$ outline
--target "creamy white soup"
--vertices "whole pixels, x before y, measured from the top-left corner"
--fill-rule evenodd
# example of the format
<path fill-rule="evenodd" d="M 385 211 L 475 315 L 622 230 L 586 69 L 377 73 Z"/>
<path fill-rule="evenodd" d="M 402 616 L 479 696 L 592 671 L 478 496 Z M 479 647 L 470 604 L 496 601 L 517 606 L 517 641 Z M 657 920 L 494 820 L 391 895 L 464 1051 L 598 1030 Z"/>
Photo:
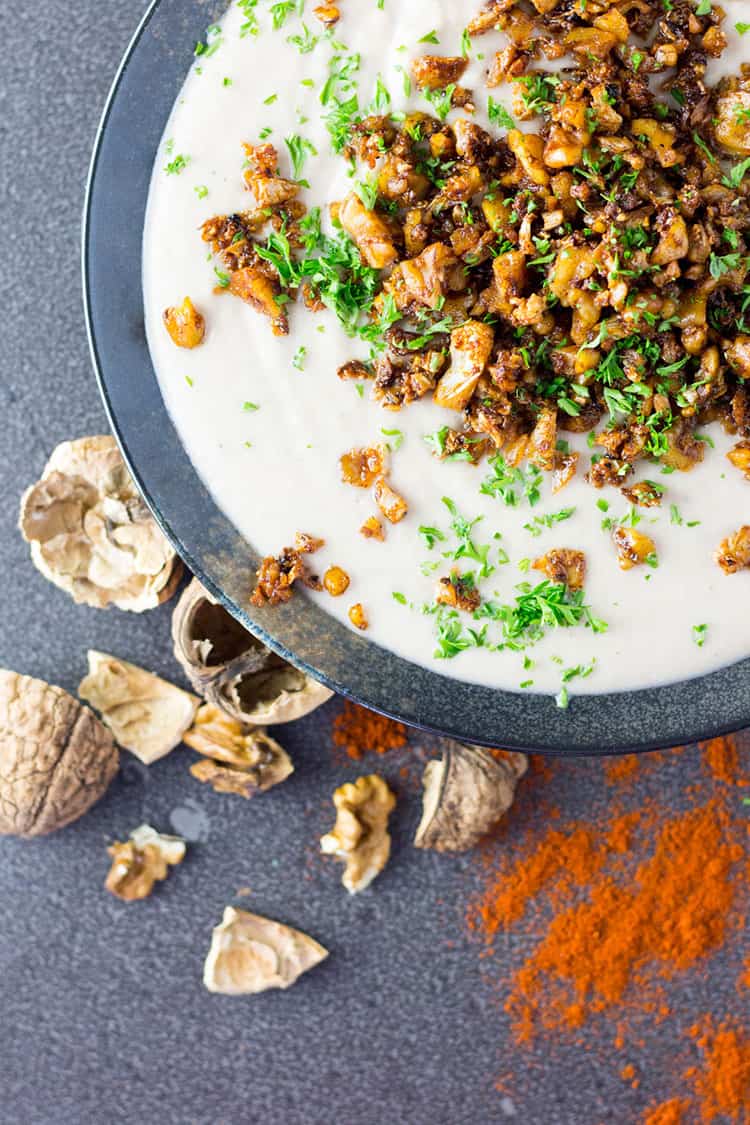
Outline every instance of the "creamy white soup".
<path fill-rule="evenodd" d="M 477 5 L 425 0 L 409 5 L 390 0 L 340 0 L 341 18 L 327 35 L 311 8 L 260 2 L 232 4 L 221 24 L 207 31 L 166 128 L 154 169 L 144 240 L 144 296 L 149 344 L 162 393 L 185 448 L 217 503 L 259 553 L 276 554 L 302 530 L 326 541 L 309 562 L 318 574 L 339 565 L 352 579 L 344 596 L 304 592 L 346 625 L 354 602 L 365 607 L 370 641 L 449 677 L 512 690 L 555 694 L 563 706 L 570 695 L 637 688 L 694 677 L 749 655 L 747 621 L 750 569 L 726 575 L 714 559 L 719 544 L 750 519 L 749 483 L 725 455 L 739 440 L 716 422 L 700 427 L 707 455 L 691 472 L 662 473 L 658 463 L 640 459 L 628 485 L 647 478 L 664 489 L 659 507 L 635 507 L 614 487 L 595 489 L 585 478 L 593 448 L 586 433 L 558 433 L 581 458 L 573 480 L 553 496 L 550 474 L 534 474 L 526 464 L 491 495 L 480 486 L 494 475 L 489 463 L 435 458 L 435 437 L 445 425 L 461 428 L 461 416 L 434 404 L 431 394 L 394 412 L 373 399 L 371 381 L 337 378 L 337 369 L 353 357 L 367 358 L 367 344 L 348 336 L 333 313 L 289 303 L 289 336 L 273 336 L 268 318 L 223 290 L 222 264 L 200 234 L 205 220 L 249 208 L 242 143 L 275 145 L 281 174 L 308 182 L 299 198 L 328 217 L 328 206 L 353 190 L 350 167 L 332 148 L 320 95 L 341 62 L 359 56 L 351 86 L 363 106 L 387 90 L 387 112 L 434 111 L 406 77 L 413 59 L 423 54 L 470 57 L 459 83 L 473 92 L 473 121 L 501 136 L 506 127 L 487 117 L 488 95 L 513 114 L 513 83 L 486 89 L 487 63 L 508 41 L 498 30 L 467 41 L 463 29 Z M 503 645 L 499 620 L 463 615 L 453 630 L 424 608 L 434 606 L 436 580 L 458 565 L 480 571 L 481 561 L 459 556 L 467 541 L 491 573 L 480 579 L 484 604 L 517 606 L 519 596 L 545 579 L 532 563 L 552 548 L 571 548 L 586 554 L 586 580 L 581 599 L 589 609 L 573 627 L 548 627 L 534 644 Z M 389 444 L 389 482 L 408 503 L 407 517 L 392 526 L 378 512 L 370 490 L 343 483 L 339 458 L 348 448 Z M 205 319 L 205 339 L 194 349 L 177 348 L 163 325 L 163 311 L 189 297 Z M 709 76 L 738 73 L 750 39 L 741 35 L 745 0 L 725 0 L 727 51 L 710 63 Z M 611 534 L 614 525 L 634 512 L 639 530 L 653 539 L 654 551 L 646 564 L 621 570 Z M 385 525 L 385 540 L 365 539 L 358 529 L 373 514 Z M 456 517 L 475 522 L 468 535 Z M 467 114 L 453 108 L 448 124 Z"/>

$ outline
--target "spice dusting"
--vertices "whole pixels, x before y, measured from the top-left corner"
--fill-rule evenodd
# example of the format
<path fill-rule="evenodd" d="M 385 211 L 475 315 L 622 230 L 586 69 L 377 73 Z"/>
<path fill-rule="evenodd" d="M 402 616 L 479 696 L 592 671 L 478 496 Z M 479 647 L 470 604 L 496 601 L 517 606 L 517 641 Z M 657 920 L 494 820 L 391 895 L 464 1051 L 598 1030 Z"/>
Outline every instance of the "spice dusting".
<path fill-rule="evenodd" d="M 514 933 L 524 932 L 521 961 L 501 959 L 496 988 L 519 1057 L 539 1042 L 545 1052 L 568 1042 L 587 1051 L 609 1034 L 617 1052 L 643 1045 L 644 1028 L 659 1026 L 661 1039 L 677 1034 L 678 1046 L 668 1087 L 642 1111 L 642 1125 L 681 1125 L 718 1120 L 747 1123 L 750 1106 L 750 1036 L 733 1015 L 718 1010 L 686 1028 L 674 998 L 685 985 L 685 975 L 692 970 L 691 982 L 705 976 L 711 957 L 731 943 L 741 942 L 748 908 L 748 825 L 740 795 L 746 782 L 742 746 L 732 737 L 704 743 L 699 752 L 704 785 L 684 783 L 673 808 L 660 802 L 657 778 L 649 790 L 656 795 L 627 807 L 633 776 L 668 767 L 670 751 L 641 758 L 625 757 L 601 766 L 612 796 L 608 812 L 568 823 L 557 820 L 534 840 L 521 812 L 516 822 L 487 844 L 479 857 L 483 886 L 466 908 L 466 925 L 488 955 L 501 946 L 506 952 L 515 948 Z M 642 1071 L 626 1056 L 617 1067 L 619 1077 L 634 1090 L 641 1088 Z M 750 960 L 745 956 L 737 983 L 738 995 L 750 984 Z M 534 775 L 529 784 L 543 789 L 554 784 L 555 775 Z M 539 802 L 539 794 L 529 789 L 528 799 Z"/>
<path fill-rule="evenodd" d="M 405 726 L 399 722 L 373 712 L 350 701 L 345 701 L 341 712 L 336 716 L 333 726 L 333 743 L 344 751 L 351 760 L 359 760 L 368 752 L 384 754 L 392 750 L 403 748 L 407 742 L 407 731 Z"/>

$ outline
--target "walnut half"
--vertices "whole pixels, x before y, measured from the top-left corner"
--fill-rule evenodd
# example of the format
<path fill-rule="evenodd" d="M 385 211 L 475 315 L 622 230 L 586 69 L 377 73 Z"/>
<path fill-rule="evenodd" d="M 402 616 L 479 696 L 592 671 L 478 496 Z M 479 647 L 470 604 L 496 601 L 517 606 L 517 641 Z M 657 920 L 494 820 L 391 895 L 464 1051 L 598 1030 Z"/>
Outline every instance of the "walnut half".
<path fill-rule="evenodd" d="M 110 732 L 90 710 L 60 688 L 8 670 L 0 670 L 0 835 L 41 836 L 62 828 L 79 818 L 104 794 L 118 770 L 119 755 Z"/>
<path fill-rule="evenodd" d="M 390 855 L 391 840 L 388 831 L 388 819 L 396 803 L 395 797 L 384 780 L 375 774 L 358 778 L 356 782 L 345 784 L 335 791 L 333 799 L 337 812 L 337 819 L 333 830 L 321 838 L 321 850 L 324 854 L 333 855 L 345 861 L 346 866 L 342 879 L 343 884 L 350 893 L 356 893 L 365 889 L 384 868 Z"/>
<path fill-rule="evenodd" d="M 292 762 L 281 746 L 262 729 L 250 727 L 230 718 L 213 704 L 206 704 L 199 709 L 193 727 L 183 735 L 185 744 L 205 756 L 206 760 L 193 764 L 189 772 L 200 781 L 210 783 L 216 792 L 238 794 L 248 799 L 258 793 L 264 792 L 286 779 L 294 770 Z"/>
<path fill-rule="evenodd" d="M 128 842 L 115 842 L 107 851 L 114 861 L 105 882 L 106 889 L 124 901 L 135 901 L 149 897 L 156 882 L 166 879 L 170 867 L 181 864 L 186 852 L 185 841 L 178 837 L 161 835 L 148 825 L 142 825 L 131 833 Z"/>

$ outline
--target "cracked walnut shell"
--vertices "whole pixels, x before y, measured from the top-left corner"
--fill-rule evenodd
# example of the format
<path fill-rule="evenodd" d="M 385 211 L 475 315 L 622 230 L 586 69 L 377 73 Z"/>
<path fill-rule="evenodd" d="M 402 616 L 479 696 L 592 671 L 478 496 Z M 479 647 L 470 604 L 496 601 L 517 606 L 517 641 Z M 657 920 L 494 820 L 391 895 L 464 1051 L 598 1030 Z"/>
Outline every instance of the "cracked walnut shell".
<path fill-rule="evenodd" d="M 75 601 L 99 608 L 114 605 L 124 610 L 143 612 L 168 599 L 175 591 L 182 572 L 181 563 L 152 517 L 129 474 L 113 437 L 98 435 L 63 443 L 55 449 L 38 483 L 29 488 L 22 498 L 19 525 L 23 536 L 30 545 L 32 561 L 48 580 L 71 595 Z"/>
<path fill-rule="evenodd" d="M 181 863 L 186 853 L 185 841 L 178 837 L 162 835 L 148 825 L 142 825 L 131 833 L 128 842 L 116 842 L 107 849 L 113 860 L 112 866 L 105 882 L 106 889 L 124 901 L 136 901 L 149 897 L 156 882 L 166 879 L 170 867 Z"/>
<path fill-rule="evenodd" d="M 199 702 L 197 697 L 140 668 L 110 655 L 90 650 L 88 654 L 89 672 L 79 686 L 78 695 L 93 706 L 113 733 L 119 745 L 133 753 L 141 762 L 148 765 L 162 758 L 178 745 L 194 718 Z"/>
<path fill-rule="evenodd" d="M 328 951 L 306 934 L 276 921 L 232 907 L 227 907 L 220 925 L 213 929 L 211 946 L 204 966 L 204 985 L 210 992 L 228 995 L 245 995 L 258 993 L 274 988 L 285 989 L 291 986 L 301 975 L 321 962 L 328 956 Z"/>
<path fill-rule="evenodd" d="M 342 879 L 343 884 L 350 893 L 356 893 L 365 889 L 384 868 L 389 859 L 391 840 L 388 830 L 388 819 L 396 803 L 395 797 L 382 777 L 374 774 L 358 778 L 356 782 L 345 784 L 335 791 L 333 799 L 337 812 L 337 819 L 333 830 L 321 838 L 320 844 L 323 854 L 333 855 L 345 861 L 346 866 Z"/>
<path fill-rule="evenodd" d="M 194 579 L 181 596 L 173 613 L 172 632 L 175 655 L 195 690 L 231 718 L 241 723 L 264 726 L 291 721 L 304 716 L 331 698 L 332 692 L 276 655 L 249 632 Z"/>
<path fill-rule="evenodd" d="M 119 755 L 111 734 L 92 712 L 59 687 L 8 670 L 0 670 L 0 835 L 37 836 L 48 834 L 75 821 L 103 796 L 118 769 Z"/>

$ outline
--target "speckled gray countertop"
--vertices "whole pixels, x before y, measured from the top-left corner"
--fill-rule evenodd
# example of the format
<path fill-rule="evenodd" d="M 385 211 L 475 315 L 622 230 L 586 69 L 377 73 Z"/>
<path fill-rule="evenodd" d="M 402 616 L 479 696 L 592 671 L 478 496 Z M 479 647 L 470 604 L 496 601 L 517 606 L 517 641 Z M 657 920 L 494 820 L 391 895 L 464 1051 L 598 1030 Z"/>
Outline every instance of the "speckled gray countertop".
<path fill-rule="evenodd" d="M 298 767 L 291 781 L 255 803 L 211 793 L 188 776 L 189 752 L 182 749 L 148 770 L 129 756 L 106 798 L 80 823 L 45 841 L 0 840 L 0 1121 L 6 1125 L 241 1125 L 263 1121 L 285 1125 L 464 1125 L 515 1119 L 527 1125 L 589 1125 L 636 1122 L 647 1104 L 681 1093 L 682 1032 L 697 1011 L 741 1013 L 748 1005 L 735 989 L 742 942 L 668 986 L 674 1019 L 658 1030 L 645 1025 L 624 1054 L 613 1049 L 611 1026 L 591 1029 L 583 1047 L 558 1037 L 524 1051 L 512 1048 L 500 982 L 546 932 L 545 914 L 536 911 L 506 938 L 490 961 L 467 935 L 463 914 L 481 879 L 477 856 L 450 859 L 410 849 L 419 811 L 415 758 L 430 748 L 422 738 L 404 754 L 355 764 L 332 753 L 331 723 L 340 704 L 335 701 L 308 719 L 278 732 Z M 60 440 L 106 429 L 87 354 L 79 288 L 79 228 L 86 170 L 95 130 L 114 69 L 143 10 L 143 0 L 82 1 L 59 12 L 28 4 L 4 21 L 4 59 L 0 83 L 0 150 L 2 217 L 0 427 L 0 573 L 4 582 L 0 664 L 76 689 L 89 647 L 110 651 L 178 680 L 169 640 L 169 606 L 141 617 L 77 607 L 36 573 L 15 527 L 19 494 Z M 211 929 L 231 901 L 310 931 L 333 954 L 291 991 L 241 1001 L 208 995 L 201 986 L 201 971 Z M 330 824 L 330 795 L 337 783 L 382 765 L 399 793 L 392 864 L 369 892 L 352 899 L 339 887 L 337 867 L 318 858 L 315 841 Z M 103 891 L 107 844 L 142 822 L 185 829 L 194 842 L 185 863 L 149 901 L 125 906 Z M 516 854 L 531 847 L 555 805 L 564 820 L 605 814 L 614 797 L 603 762 L 569 762 L 524 784 L 518 832 L 511 824 L 500 846 Z M 666 806 L 681 802 L 688 783 L 712 793 L 697 750 L 642 771 L 625 796 L 631 808 L 657 797 Z M 636 1090 L 619 1076 L 624 1064 L 632 1062 L 641 1081 Z"/>

